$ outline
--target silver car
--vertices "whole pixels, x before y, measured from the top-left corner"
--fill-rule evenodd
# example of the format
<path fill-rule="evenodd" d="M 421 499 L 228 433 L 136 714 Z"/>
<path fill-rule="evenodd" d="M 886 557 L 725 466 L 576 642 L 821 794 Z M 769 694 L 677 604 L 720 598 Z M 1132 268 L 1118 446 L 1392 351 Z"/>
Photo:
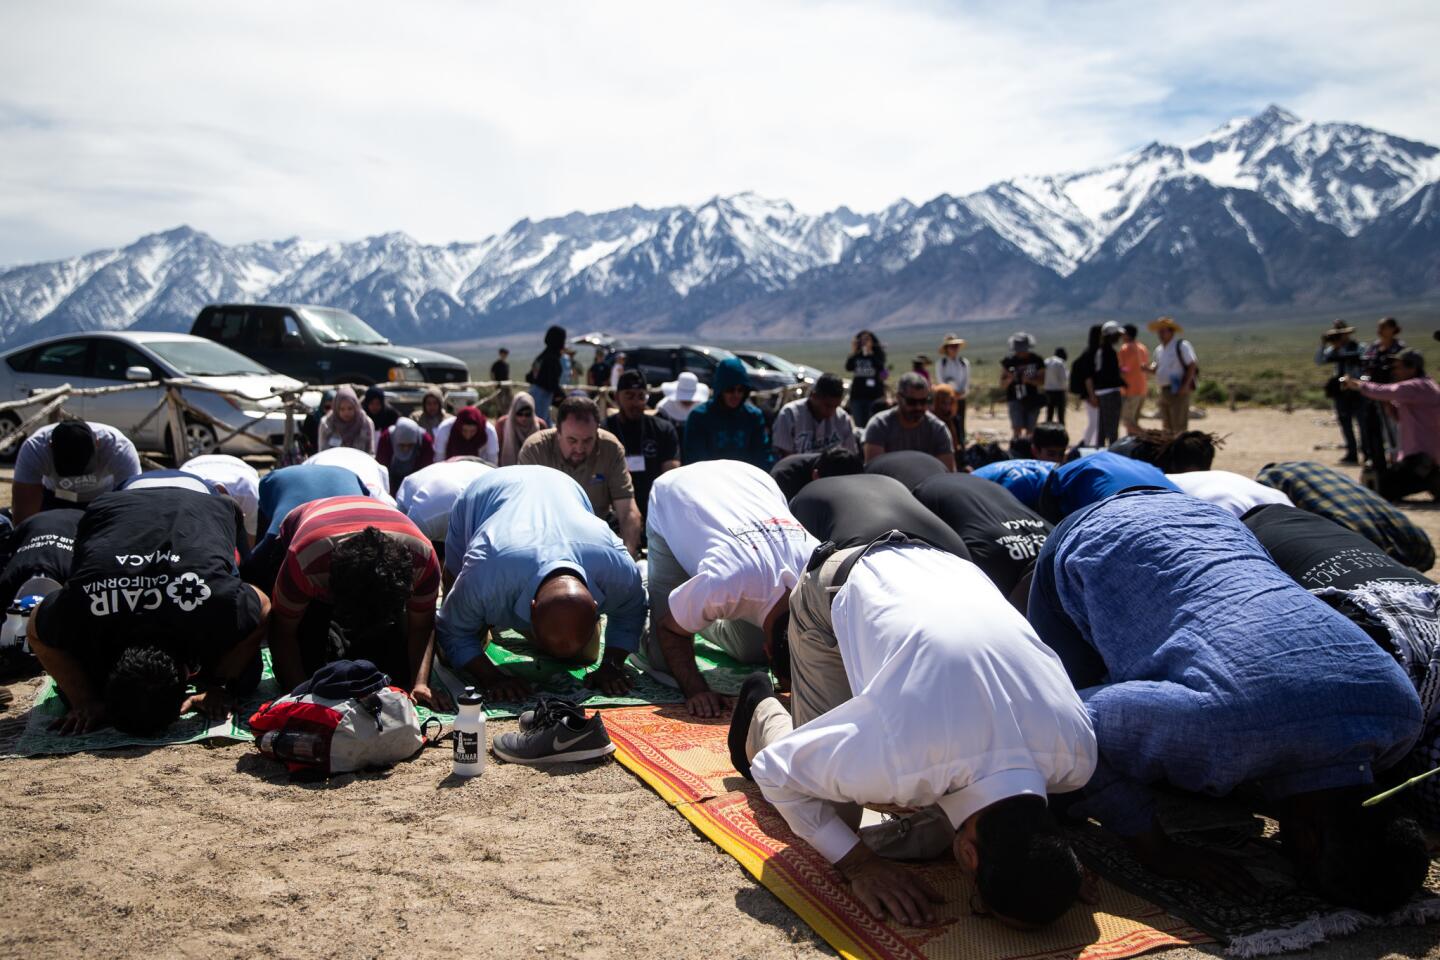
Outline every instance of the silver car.
<path fill-rule="evenodd" d="M 242 456 L 272 453 L 269 443 L 282 446 L 286 421 L 281 400 L 270 395 L 280 390 L 302 389 L 300 381 L 273 372 L 228 347 L 189 334 L 123 331 L 53 337 L 9 351 L 0 360 L 0 399 L 18 399 L 67 383 L 79 389 L 185 377 L 231 393 L 181 389 L 186 402 L 213 419 L 221 431 L 197 418 L 187 418 L 184 429 L 188 457 L 217 452 Z M 164 387 L 156 386 L 124 392 L 67 399 L 63 407 L 68 413 L 122 430 L 140 450 L 172 453 L 169 420 L 164 410 L 140 425 L 163 398 Z M 0 411 L 0 436 L 7 435 L 35 410 Z M 218 442 L 230 430 L 254 422 L 246 431 Z M 311 407 L 319 401 L 313 391 L 301 397 Z M 18 451 L 18 441 L 4 453 L 12 460 Z"/>

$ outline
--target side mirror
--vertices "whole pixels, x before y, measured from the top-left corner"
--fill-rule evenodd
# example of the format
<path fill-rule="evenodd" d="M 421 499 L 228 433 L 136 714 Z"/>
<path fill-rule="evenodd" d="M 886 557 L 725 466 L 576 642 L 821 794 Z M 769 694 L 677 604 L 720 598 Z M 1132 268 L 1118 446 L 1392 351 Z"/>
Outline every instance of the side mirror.
<path fill-rule="evenodd" d="M 151 369 L 146 366 L 137 366 L 128 367 L 125 372 L 125 380 L 133 382 L 147 382 L 154 379 Z"/>

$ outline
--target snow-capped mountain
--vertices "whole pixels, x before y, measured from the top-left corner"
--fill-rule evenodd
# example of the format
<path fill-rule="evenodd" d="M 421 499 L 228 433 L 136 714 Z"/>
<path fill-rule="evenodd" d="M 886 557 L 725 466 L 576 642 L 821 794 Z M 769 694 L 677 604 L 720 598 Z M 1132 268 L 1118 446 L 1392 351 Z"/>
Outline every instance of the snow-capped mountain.
<path fill-rule="evenodd" d="M 204 303 L 229 300 L 309 302 L 345 307 L 399 341 L 460 339 L 560 322 L 623 331 L 662 330 L 783 335 L 858 324 L 880 327 L 1070 309 L 1216 309 L 1291 302 L 1318 303 L 1362 295 L 1414 295 L 1440 287 L 1440 149 L 1353 124 L 1307 122 L 1274 105 L 1256 116 L 1230 121 L 1199 141 L 1179 146 L 1153 143 L 1099 168 L 1069 174 L 1017 177 L 965 196 L 942 195 L 919 205 L 904 200 L 871 215 L 841 208 L 815 216 L 751 193 L 715 198 L 694 207 L 639 208 L 519 222 L 505 232 L 474 243 L 427 246 L 400 232 L 329 245 L 295 239 L 226 246 L 187 226 L 145 237 L 122 249 L 0 270 L 0 338 L 10 342 L 50 333 L 135 326 L 185 329 Z"/>

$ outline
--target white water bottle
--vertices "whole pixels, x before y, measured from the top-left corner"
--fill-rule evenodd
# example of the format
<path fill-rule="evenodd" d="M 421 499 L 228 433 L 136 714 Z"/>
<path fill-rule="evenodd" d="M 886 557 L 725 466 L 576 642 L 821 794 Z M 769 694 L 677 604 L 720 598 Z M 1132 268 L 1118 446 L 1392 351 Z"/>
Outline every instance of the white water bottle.
<path fill-rule="evenodd" d="M 473 777 L 483 774 L 486 747 L 485 720 L 482 698 L 473 686 L 467 686 L 462 696 L 458 698 L 459 712 L 453 728 L 454 746 L 453 775 L 461 777 Z"/>

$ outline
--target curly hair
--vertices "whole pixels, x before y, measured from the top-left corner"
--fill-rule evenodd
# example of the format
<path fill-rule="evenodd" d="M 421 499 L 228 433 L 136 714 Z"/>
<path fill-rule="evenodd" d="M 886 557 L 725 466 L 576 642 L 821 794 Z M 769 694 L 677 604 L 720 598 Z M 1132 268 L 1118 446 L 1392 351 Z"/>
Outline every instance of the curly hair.
<path fill-rule="evenodd" d="M 1211 470 L 1217 449 L 1224 445 L 1224 439 L 1215 434 L 1198 431 L 1186 431 L 1168 439 L 1156 452 L 1154 464 L 1167 474 L 1197 471 Z"/>
<path fill-rule="evenodd" d="M 171 654 L 155 646 L 131 646 L 124 649 L 105 681 L 103 695 L 107 716 L 117 729 L 133 735 L 151 735 L 161 731 L 177 718 L 188 688 L 187 671 Z"/>
<path fill-rule="evenodd" d="M 347 628 L 369 628 L 396 621 L 411 592 L 414 573 L 413 559 L 410 550 L 399 540 L 388 536 L 374 526 L 369 526 L 345 539 L 333 551 L 330 570 L 330 590 L 334 606 L 334 618 Z"/>

